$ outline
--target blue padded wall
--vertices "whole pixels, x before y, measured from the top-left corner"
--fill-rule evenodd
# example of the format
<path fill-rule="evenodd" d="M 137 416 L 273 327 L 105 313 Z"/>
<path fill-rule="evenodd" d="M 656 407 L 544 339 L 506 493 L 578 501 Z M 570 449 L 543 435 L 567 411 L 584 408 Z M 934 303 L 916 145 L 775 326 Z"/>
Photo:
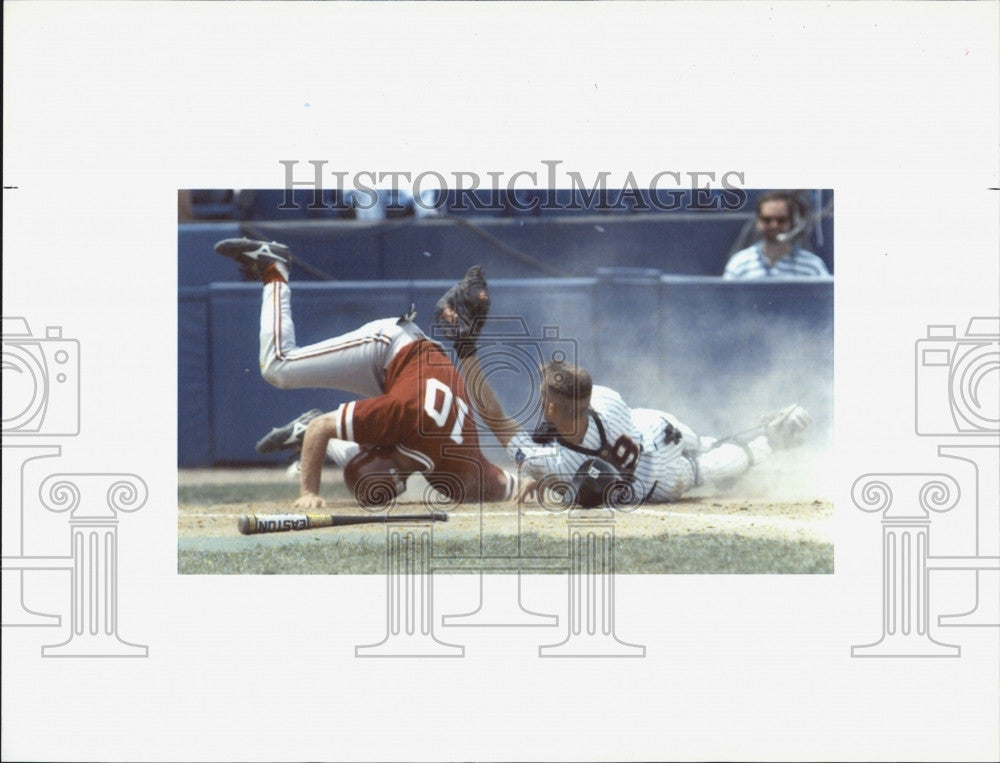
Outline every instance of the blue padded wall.
<path fill-rule="evenodd" d="M 210 328 L 208 317 L 208 288 L 182 288 L 179 295 L 178 314 L 178 466 L 187 467 L 206 465 L 213 462 L 211 442 L 212 424 L 210 406 L 211 387 Z"/>
<path fill-rule="evenodd" d="M 241 236 L 239 224 L 234 222 L 227 223 L 189 223 L 179 225 L 178 236 L 178 283 L 180 287 L 205 286 L 213 282 L 239 280 L 238 268 L 233 261 L 216 254 L 213 250 L 214 244 L 221 239 Z"/>

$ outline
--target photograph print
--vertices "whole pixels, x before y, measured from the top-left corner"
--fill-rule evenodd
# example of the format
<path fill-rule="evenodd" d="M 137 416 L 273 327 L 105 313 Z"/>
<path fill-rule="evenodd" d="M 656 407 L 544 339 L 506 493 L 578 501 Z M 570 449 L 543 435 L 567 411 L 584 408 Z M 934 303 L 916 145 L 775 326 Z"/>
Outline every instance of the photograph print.
<path fill-rule="evenodd" d="M 290 574 L 384 573 L 385 553 L 367 551 L 387 523 L 424 521 L 434 537 L 431 557 L 439 572 L 503 568 L 497 559 L 566 557 L 568 517 L 606 515 L 615 519 L 615 571 L 629 573 L 833 573 L 832 501 L 821 475 L 832 444 L 834 196 L 830 189 L 744 189 L 739 173 L 660 173 L 655 187 L 614 188 L 571 171 L 567 188 L 451 187 L 440 173 L 425 173 L 405 187 L 346 186 L 321 162 L 282 162 L 286 188 L 179 190 L 178 566 L 181 573 Z M 423 175 L 436 175 L 433 191 Z"/>

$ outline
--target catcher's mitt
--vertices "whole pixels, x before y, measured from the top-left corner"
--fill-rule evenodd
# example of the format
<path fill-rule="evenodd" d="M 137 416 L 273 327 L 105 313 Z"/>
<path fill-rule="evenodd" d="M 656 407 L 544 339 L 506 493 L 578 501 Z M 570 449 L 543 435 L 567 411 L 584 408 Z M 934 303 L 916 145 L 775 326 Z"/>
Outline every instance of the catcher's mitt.
<path fill-rule="evenodd" d="M 462 281 L 449 289 L 438 301 L 435 308 L 435 320 L 443 337 L 453 340 L 459 360 L 477 352 L 476 341 L 486 318 L 491 304 L 485 275 L 480 265 L 473 265 L 467 272 Z"/>

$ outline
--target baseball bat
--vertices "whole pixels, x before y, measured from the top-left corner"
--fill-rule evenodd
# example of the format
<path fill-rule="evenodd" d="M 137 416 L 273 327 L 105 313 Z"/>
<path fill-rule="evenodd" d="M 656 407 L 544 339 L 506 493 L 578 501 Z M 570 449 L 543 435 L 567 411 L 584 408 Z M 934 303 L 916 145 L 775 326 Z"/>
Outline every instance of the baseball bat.
<path fill-rule="evenodd" d="M 244 535 L 302 530 L 327 527 L 363 524 L 373 524 L 407 522 L 448 521 L 448 515 L 443 512 L 432 512 L 428 514 L 396 515 L 369 514 L 359 515 L 324 514 L 291 514 L 245 515 L 239 517 L 237 523 L 239 531 Z"/>

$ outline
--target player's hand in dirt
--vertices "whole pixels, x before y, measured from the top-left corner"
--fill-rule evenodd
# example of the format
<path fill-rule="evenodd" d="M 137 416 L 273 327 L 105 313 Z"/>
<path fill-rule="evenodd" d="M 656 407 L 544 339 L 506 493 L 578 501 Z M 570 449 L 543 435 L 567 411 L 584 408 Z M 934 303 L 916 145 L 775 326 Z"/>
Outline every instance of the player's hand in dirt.
<path fill-rule="evenodd" d="M 319 495 L 311 493 L 304 493 L 293 504 L 294 508 L 304 510 L 326 508 L 328 503 Z"/>
<path fill-rule="evenodd" d="M 537 493 L 538 481 L 529 478 L 523 480 L 518 490 L 517 499 L 517 503 L 530 502 L 538 501 Z"/>

